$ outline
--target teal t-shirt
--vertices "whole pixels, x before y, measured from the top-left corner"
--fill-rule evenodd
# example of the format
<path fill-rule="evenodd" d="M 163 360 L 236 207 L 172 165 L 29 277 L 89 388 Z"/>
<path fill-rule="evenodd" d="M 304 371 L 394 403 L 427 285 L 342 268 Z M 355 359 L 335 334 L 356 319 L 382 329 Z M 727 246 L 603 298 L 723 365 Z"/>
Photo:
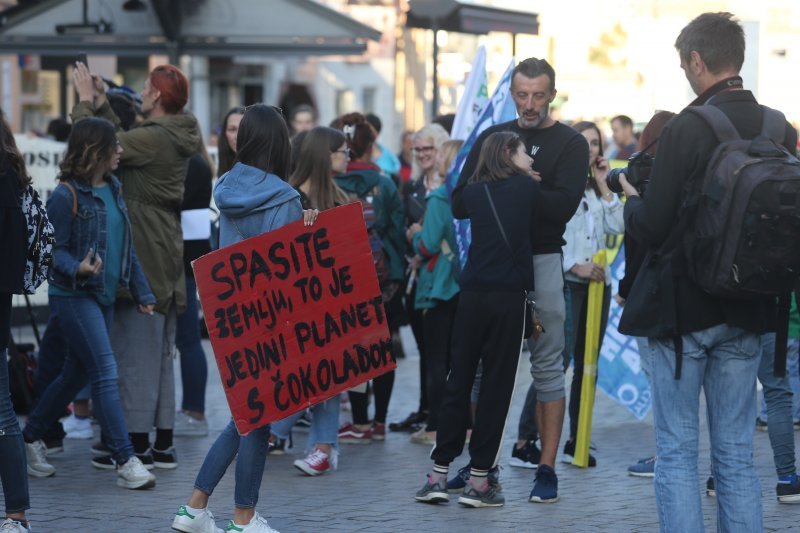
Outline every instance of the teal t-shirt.
<path fill-rule="evenodd" d="M 104 277 L 104 293 L 96 295 L 97 302 L 104 305 L 112 305 L 116 298 L 116 291 L 121 274 L 125 221 L 116 201 L 110 186 L 105 184 L 99 187 L 93 187 L 94 194 L 104 202 L 106 208 L 107 234 L 107 246 L 105 257 L 101 257 L 103 262 L 102 273 Z M 72 297 L 86 294 L 55 286 L 51 284 L 48 289 L 48 295 Z"/>

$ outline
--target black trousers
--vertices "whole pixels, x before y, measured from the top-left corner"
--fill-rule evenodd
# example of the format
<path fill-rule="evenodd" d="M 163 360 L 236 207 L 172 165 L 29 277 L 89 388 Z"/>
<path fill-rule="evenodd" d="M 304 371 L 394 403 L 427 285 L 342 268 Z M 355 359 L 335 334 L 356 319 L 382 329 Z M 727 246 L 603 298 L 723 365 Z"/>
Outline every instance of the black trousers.
<path fill-rule="evenodd" d="M 419 354 L 420 396 L 418 411 L 428 411 L 427 380 L 427 366 L 424 342 L 423 319 L 423 310 L 418 310 L 414 308 L 414 303 L 417 284 L 414 283 L 412 290 L 405 298 L 406 304 L 406 310 L 410 327 L 416 342 Z"/>
<path fill-rule="evenodd" d="M 436 464 L 449 465 L 463 450 L 469 418 L 470 393 L 479 359 L 483 361 L 483 374 L 478 405 L 469 448 L 472 468 L 489 469 L 496 465 L 509 407 L 514 388 L 523 332 L 525 303 L 523 291 L 505 292 L 478 292 L 465 290 L 460 294 L 455 320 L 451 369 L 446 382 L 445 395 L 440 408 L 437 441 L 431 455 Z"/>
<path fill-rule="evenodd" d="M 427 385 L 429 409 L 426 431 L 437 431 L 439 420 L 439 412 L 444 393 L 447 376 L 451 365 L 451 354 L 453 331 L 458 302 L 458 295 L 446 301 L 440 301 L 432 308 L 426 309 L 423 318 L 427 374 Z"/>
<path fill-rule="evenodd" d="M 579 418 L 582 383 L 583 379 L 584 367 L 588 294 L 588 284 L 566 281 L 567 286 L 570 292 L 571 302 L 572 322 L 574 329 L 574 345 L 568 348 L 567 352 L 572 354 L 574 365 L 573 374 L 570 391 L 569 412 L 570 432 L 570 441 L 576 437 Z M 608 319 L 611 293 L 611 285 L 604 288 L 598 347 L 602 345 Z M 565 361 L 565 367 L 568 367 L 569 361 Z"/>

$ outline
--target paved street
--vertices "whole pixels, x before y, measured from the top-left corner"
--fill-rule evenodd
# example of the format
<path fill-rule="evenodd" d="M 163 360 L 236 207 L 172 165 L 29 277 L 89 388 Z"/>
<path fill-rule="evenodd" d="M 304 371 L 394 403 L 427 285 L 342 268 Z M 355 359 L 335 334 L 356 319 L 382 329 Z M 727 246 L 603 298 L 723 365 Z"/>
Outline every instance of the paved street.
<path fill-rule="evenodd" d="M 599 467 L 587 470 L 559 464 L 560 502 L 552 505 L 531 504 L 526 501 L 532 485 L 533 471 L 504 466 L 501 477 L 507 504 L 503 508 L 483 510 L 465 509 L 455 503 L 433 506 L 416 503 L 413 498 L 431 464 L 428 447 L 409 443 L 405 434 L 389 434 L 386 441 L 365 446 L 343 446 L 338 471 L 318 478 L 305 477 L 292 467 L 292 461 L 301 456 L 306 434 L 295 432 L 295 448 L 286 456 L 268 458 L 258 509 L 281 532 L 363 531 L 378 532 L 429 531 L 531 531 L 610 532 L 658 530 L 652 481 L 627 476 L 627 465 L 654 452 L 654 441 L 650 423 L 637 421 L 599 392 L 597 399 L 593 437 Z M 228 412 L 208 341 L 204 342 L 210 363 L 208 401 L 212 434 L 205 438 L 176 438 L 180 467 L 173 471 L 156 470 L 157 488 L 141 492 L 116 487 L 115 473 L 95 470 L 90 464 L 89 441 L 65 440 L 65 452 L 51 458 L 58 471 L 53 479 L 29 479 L 33 507 L 29 515 L 36 533 L 82 531 L 124 532 L 169 531 L 173 513 L 188 497 L 196 474 L 208 448 L 227 422 Z M 763 489 L 764 522 L 766 531 L 785 531 L 797 527 L 800 506 L 780 505 L 776 502 L 774 469 L 767 434 L 756 432 L 756 459 Z M 408 358 L 400 360 L 389 419 L 400 420 L 417 405 L 418 356 L 406 341 Z M 515 395 L 502 450 L 501 464 L 506 466 L 516 434 L 516 424 L 530 378 L 526 352 L 521 359 Z M 213 495 L 210 506 L 222 528 L 232 516 L 233 476 L 232 467 Z M 707 531 L 715 531 L 715 499 L 703 496 Z M 697 484 L 705 484 L 708 438 L 701 439 L 701 477 Z M 465 458 L 454 463 L 454 469 L 466 464 Z"/>

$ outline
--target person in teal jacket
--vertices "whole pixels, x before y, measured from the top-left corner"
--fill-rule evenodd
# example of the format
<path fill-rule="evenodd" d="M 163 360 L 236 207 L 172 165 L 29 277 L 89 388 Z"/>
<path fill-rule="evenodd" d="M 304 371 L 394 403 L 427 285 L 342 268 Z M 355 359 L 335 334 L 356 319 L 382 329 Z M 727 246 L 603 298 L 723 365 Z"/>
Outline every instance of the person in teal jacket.
<path fill-rule="evenodd" d="M 426 383 L 422 385 L 427 387 L 429 410 L 426 426 L 411 435 L 411 441 L 420 444 L 435 444 L 440 409 L 450 365 L 451 340 L 458 301 L 460 265 L 451 209 L 446 185 L 442 185 L 429 193 L 426 198 L 426 208 L 421 225 L 416 223 L 409 227 L 406 236 L 414 251 L 423 261 L 418 271 L 418 277 L 414 308 L 423 310 L 423 339 L 426 356 Z M 445 175 L 449 166 L 459 149 L 461 141 L 449 141 L 443 143 L 437 155 L 437 165 L 440 175 Z"/>
<path fill-rule="evenodd" d="M 383 174 L 371 160 L 377 133 L 361 113 L 350 113 L 333 121 L 330 126 L 343 131 L 351 158 L 346 172 L 334 177 L 337 185 L 353 198 L 371 206 L 375 216 L 374 228 L 381 242 L 388 264 L 387 279 L 382 281 L 381 290 L 389 328 L 392 333 L 393 347 L 391 354 L 395 357 L 399 343 L 398 329 L 403 320 L 402 292 L 398 290 L 403 281 L 405 268 L 404 209 L 397 188 L 391 179 Z M 385 422 L 394 381 L 394 370 L 373 379 L 372 384 L 375 400 L 375 413 L 373 422 L 368 419 L 368 394 L 350 391 L 349 395 L 352 408 L 353 422 L 342 427 L 339 432 L 339 442 L 343 444 L 362 443 L 385 440 Z"/>

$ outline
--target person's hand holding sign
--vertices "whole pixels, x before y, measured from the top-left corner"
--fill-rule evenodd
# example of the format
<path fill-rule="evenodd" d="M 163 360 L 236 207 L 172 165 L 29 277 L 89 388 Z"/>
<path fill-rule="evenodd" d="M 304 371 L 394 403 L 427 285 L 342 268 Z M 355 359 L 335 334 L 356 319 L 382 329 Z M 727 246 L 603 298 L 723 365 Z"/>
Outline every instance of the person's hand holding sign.
<path fill-rule="evenodd" d="M 308 210 L 303 210 L 303 220 L 305 226 L 312 226 L 316 220 L 319 215 L 319 210 L 315 209 Z"/>

